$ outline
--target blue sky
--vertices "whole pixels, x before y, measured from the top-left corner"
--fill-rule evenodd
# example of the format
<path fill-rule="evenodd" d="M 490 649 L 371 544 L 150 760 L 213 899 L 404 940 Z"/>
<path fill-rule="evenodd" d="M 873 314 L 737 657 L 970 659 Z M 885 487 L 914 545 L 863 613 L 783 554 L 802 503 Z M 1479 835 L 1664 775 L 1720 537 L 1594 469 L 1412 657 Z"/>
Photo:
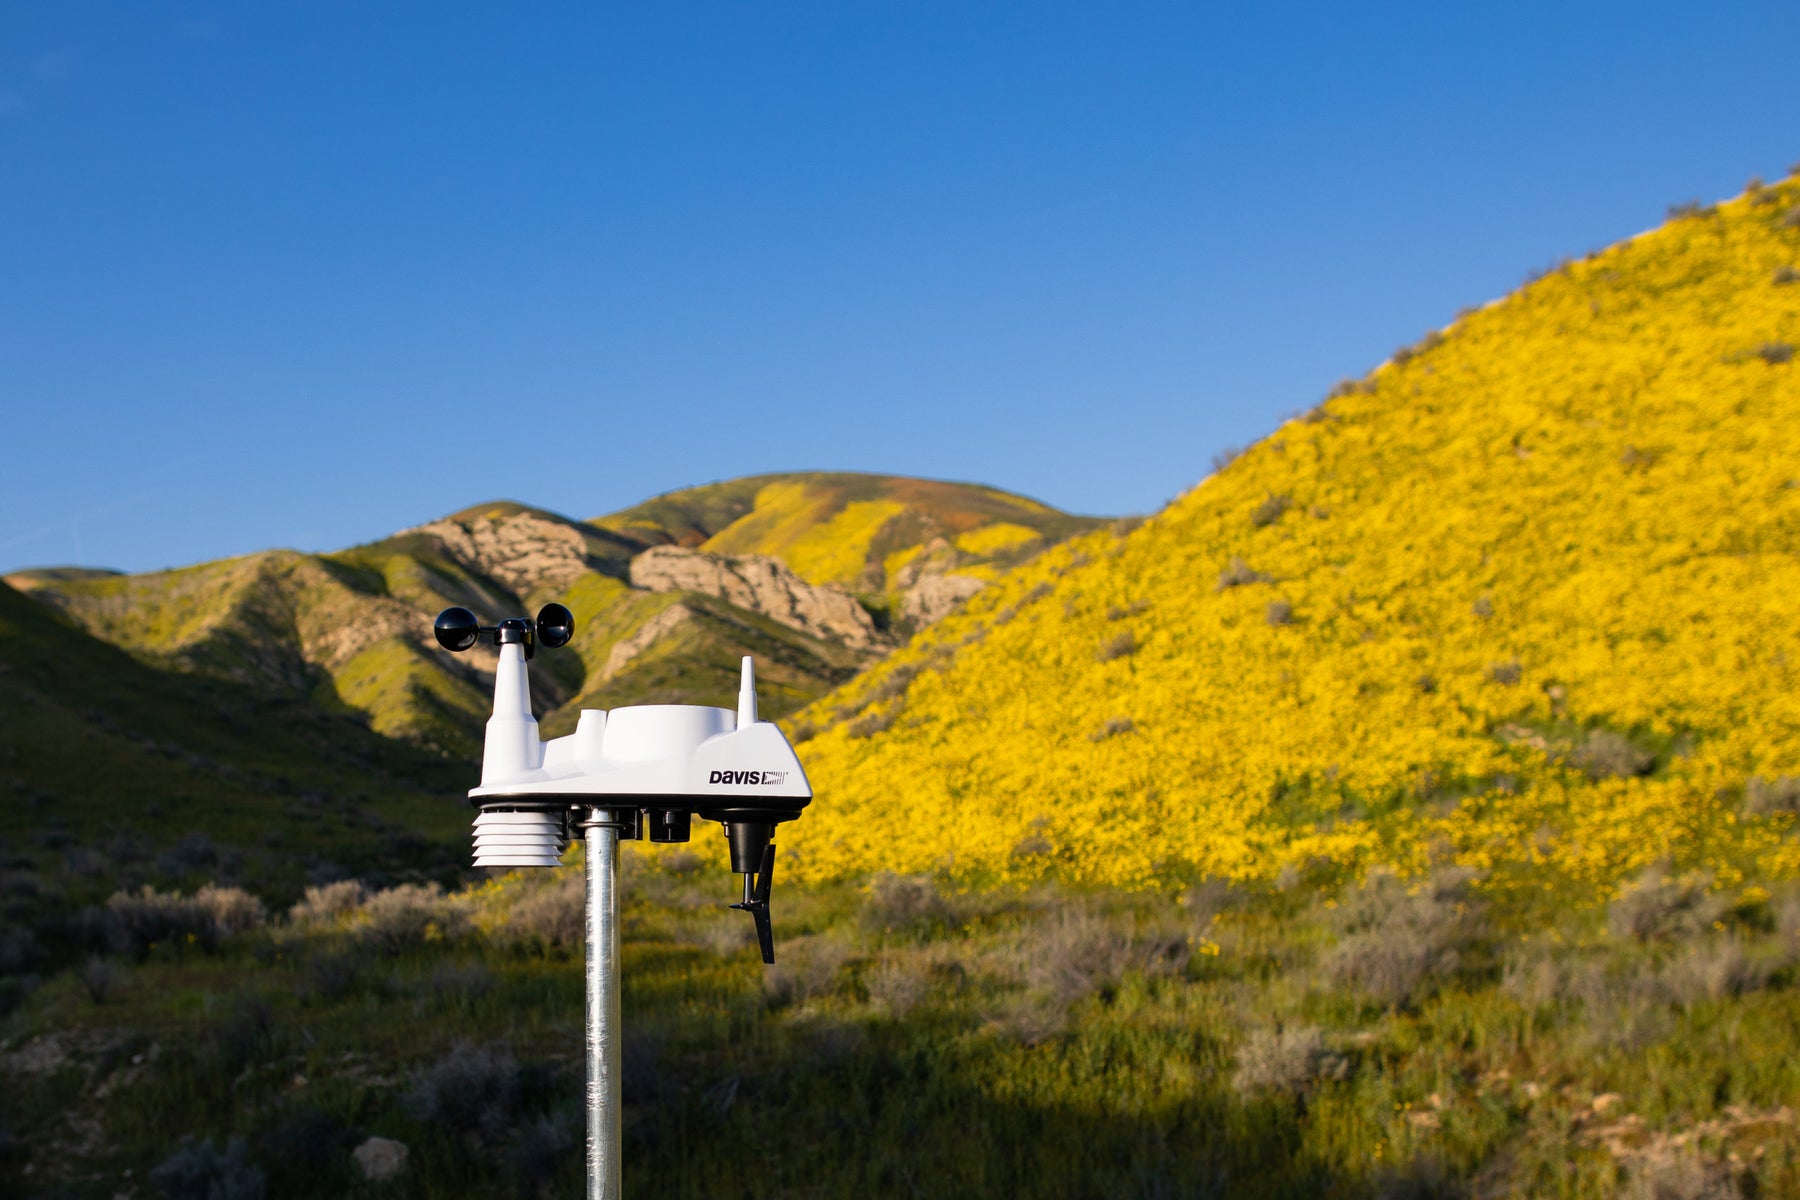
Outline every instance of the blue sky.
<path fill-rule="evenodd" d="M 1723 197 L 1800 159 L 1800 97 L 1792 83 L 1800 4 L 1522 5 L 477 4 L 31 5 L 11 9 L 0 37 L 0 567 L 68 563 L 146 570 L 279 546 L 333 550 L 498 496 L 589 517 L 675 487 L 768 470 L 855 469 L 985 481 L 1085 513 L 1150 511 L 1196 482 L 1222 446 L 1246 443 L 1459 310 L 1510 290 L 1529 272 L 1655 225 L 1671 202 Z"/>

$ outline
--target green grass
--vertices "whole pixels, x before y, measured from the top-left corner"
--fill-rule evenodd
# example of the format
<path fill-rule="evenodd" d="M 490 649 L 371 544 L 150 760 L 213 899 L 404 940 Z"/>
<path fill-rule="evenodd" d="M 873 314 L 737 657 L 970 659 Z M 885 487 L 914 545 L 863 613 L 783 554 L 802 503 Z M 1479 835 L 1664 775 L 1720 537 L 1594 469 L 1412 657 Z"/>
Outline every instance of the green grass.
<path fill-rule="evenodd" d="M 1724 1195 L 1723 1178 L 1768 1197 L 1800 1190 L 1800 1026 L 1792 916 L 1777 919 L 1760 893 L 1729 897 L 1720 925 L 1646 944 L 1606 934 L 1604 911 L 1572 911 L 1557 927 L 1527 932 L 1477 891 L 1415 907 L 1403 923 L 1386 892 L 1299 886 L 1249 895 L 1199 887 L 1188 898 L 1099 892 L 953 893 L 917 879 L 777 891 L 778 966 L 756 962 L 743 916 L 722 909 L 733 881 L 679 854 L 629 851 L 625 866 L 625 1189 L 635 1196 L 1501 1196 Z M 0 1190 L 98 1197 L 145 1178 L 192 1137 L 240 1138 L 274 1198 L 311 1195 L 480 1196 L 580 1194 L 580 1049 L 579 870 L 565 870 L 430 904 L 431 924 L 380 915 L 324 928 L 275 923 L 204 954 L 194 945 L 158 945 L 140 962 L 116 960 L 110 994 L 96 1004 L 74 970 L 51 975 L 2 1026 L 11 1076 Z M 1353 912 L 1374 911 L 1384 944 L 1421 938 L 1456 910 L 1454 948 L 1387 1003 L 1357 983 Z M 379 1188 L 355 1176 L 348 1150 L 372 1134 L 402 1140 L 410 1149 L 409 1171 Z M 1682 965 L 1735 946 L 1765 968 L 1747 985 L 1717 988 Z M 51 1042 L 65 1055 L 54 1070 L 21 1069 Z M 1286 1037 L 1312 1049 L 1292 1062 L 1262 1050 Z M 1527 968 L 1548 963 L 1556 979 L 1533 984 Z"/>

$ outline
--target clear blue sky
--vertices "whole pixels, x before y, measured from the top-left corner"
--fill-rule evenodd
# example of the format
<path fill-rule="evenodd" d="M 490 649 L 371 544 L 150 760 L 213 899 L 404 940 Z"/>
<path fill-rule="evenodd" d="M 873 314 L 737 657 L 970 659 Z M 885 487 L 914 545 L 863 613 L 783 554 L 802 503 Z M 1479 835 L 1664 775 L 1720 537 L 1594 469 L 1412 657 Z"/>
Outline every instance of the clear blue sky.
<path fill-rule="evenodd" d="M 1800 4 L 1695 4 L 1672 5 L 828 4 L 42 4 L 10 6 L 0 43 L 0 569 L 73 562 L 145 570 L 278 546 L 337 549 L 487 498 L 509 497 L 588 517 L 678 486 L 785 468 L 855 469 L 985 481 L 1085 513 L 1150 511 L 1197 481 L 1219 448 L 1248 441 L 1467 306 L 1509 291 L 1530 271 L 1655 225 L 1672 202 L 1723 197 L 1800 159 Z"/>

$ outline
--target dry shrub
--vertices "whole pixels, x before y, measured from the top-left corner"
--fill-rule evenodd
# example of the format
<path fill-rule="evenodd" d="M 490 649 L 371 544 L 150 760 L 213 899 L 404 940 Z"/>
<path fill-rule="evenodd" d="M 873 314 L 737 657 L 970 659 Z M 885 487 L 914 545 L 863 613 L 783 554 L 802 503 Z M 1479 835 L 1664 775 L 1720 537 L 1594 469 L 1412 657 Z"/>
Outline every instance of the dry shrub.
<path fill-rule="evenodd" d="M 1786 363 L 1792 359 L 1794 354 L 1794 345 L 1784 342 L 1769 342 L 1761 345 L 1755 350 L 1754 354 L 1768 364 L 1774 365 Z"/>
<path fill-rule="evenodd" d="M 1134 632 L 1125 630 L 1105 640 L 1096 651 L 1096 659 L 1100 662 L 1107 662 L 1132 655 L 1139 647 L 1139 642 Z"/>
<path fill-rule="evenodd" d="M 211 954 L 225 939 L 261 926 L 266 915 L 261 901 L 238 888 L 222 888 L 208 884 L 192 896 L 159 892 L 147 885 L 135 893 L 117 892 L 106 902 L 112 925 L 111 938 L 119 951 L 140 957 L 154 944 L 196 945 Z"/>
<path fill-rule="evenodd" d="M 1216 590 L 1223 591 L 1231 588 L 1270 581 L 1271 577 L 1250 567 L 1241 557 L 1233 556 L 1225 571 L 1221 572 L 1216 583 Z"/>
<path fill-rule="evenodd" d="M 1517 957 L 1509 957 L 1502 972 L 1502 989 L 1526 1007 L 1536 1008 L 1552 1004 L 1570 995 L 1572 978 L 1570 966 L 1563 958 L 1540 951 L 1533 951 Z"/>
<path fill-rule="evenodd" d="M 823 935 L 804 935 L 779 944 L 775 963 L 764 970 L 762 980 L 765 995 L 774 1006 L 796 1005 L 833 991 L 840 970 L 851 956 L 850 948 L 837 938 Z"/>
<path fill-rule="evenodd" d="M 897 956 L 889 955 L 880 960 L 869 970 L 864 980 L 871 1002 L 894 1019 L 903 1018 L 928 996 L 931 989 L 931 962 L 918 955 Z"/>
<path fill-rule="evenodd" d="M 220 940 L 262 927 L 268 917 L 262 900 L 238 888 L 217 886 L 209 884 L 200 889 L 193 898 L 195 906 L 202 912 L 209 923 L 216 939 Z"/>
<path fill-rule="evenodd" d="M 1723 916 L 1727 907 L 1725 901 L 1711 891 L 1712 875 L 1704 872 L 1677 878 L 1671 876 L 1666 865 L 1656 864 L 1625 886 L 1608 908 L 1608 926 L 1616 936 L 1633 938 L 1641 942 L 1682 940 L 1710 930 Z"/>
<path fill-rule="evenodd" d="M 394 954 L 423 943 L 455 939 L 462 934 L 467 924 L 467 914 L 436 884 L 404 884 L 373 894 L 361 908 L 366 921 L 360 932 L 366 942 L 383 953 Z"/>
<path fill-rule="evenodd" d="M 1583 737 L 1570 759 L 1594 781 L 1610 778 L 1634 778 L 1648 774 L 1655 766 L 1655 756 L 1635 745 L 1629 738 L 1612 730 L 1602 728 L 1589 731 Z"/>
<path fill-rule="evenodd" d="M 1104 722 L 1102 726 L 1089 735 L 1089 740 L 1097 743 L 1135 730 L 1135 725 L 1130 717 L 1113 717 Z"/>
<path fill-rule="evenodd" d="M 1138 969 L 1149 975 L 1179 971 L 1186 963 L 1188 951 L 1187 939 L 1177 934 L 1141 931 L 1130 917 L 1110 918 L 1083 905 L 1063 905 L 1051 917 L 1032 926 L 1020 947 L 1022 972 L 1029 988 L 1062 1010 L 1084 998 L 1115 986 L 1129 970 Z"/>
<path fill-rule="evenodd" d="M 1306 1094 L 1320 1079 L 1342 1079 L 1347 1073 L 1348 1061 L 1327 1048 L 1321 1029 L 1311 1024 L 1286 1028 L 1262 1028 L 1253 1030 L 1238 1053 L 1232 1084 L 1239 1092 L 1274 1091 L 1297 1097 Z"/>
<path fill-rule="evenodd" d="M 1738 939 L 1726 937 L 1697 942 L 1687 947 L 1667 964 L 1659 979 L 1667 1000 L 1681 1006 L 1743 994 L 1761 989 L 1767 982 L 1772 972 L 1770 964 L 1752 959 Z"/>
<path fill-rule="evenodd" d="M 289 910 L 289 922 L 296 926 L 313 928 L 343 925 L 354 918 L 368 897 L 367 889 L 358 881 L 346 880 L 323 885 L 306 887 L 302 899 Z"/>
<path fill-rule="evenodd" d="M 683 943 L 697 947 L 711 956 L 730 957 L 741 952 L 756 942 L 755 931 L 751 920 L 739 913 L 722 914 L 684 923 L 678 935 Z"/>
<path fill-rule="evenodd" d="M 472 1048 L 464 1046 L 450 1052 L 433 1065 L 417 1072 L 404 1102 L 415 1117 L 428 1125 L 441 1126 L 456 1134 L 480 1133 L 492 1139 L 506 1132 L 519 1105 L 522 1090 L 519 1065 L 508 1051 L 484 1047 Z"/>
<path fill-rule="evenodd" d="M 241 1138 L 232 1138 L 218 1149 L 210 1138 L 184 1143 L 148 1173 L 149 1181 L 165 1200 L 262 1200 L 267 1191 L 264 1171 L 251 1160 L 248 1144 Z"/>
<path fill-rule="evenodd" d="M 1773 779 L 1753 777 L 1747 781 L 1744 793 L 1744 812 L 1754 815 L 1765 815 L 1800 812 L 1800 777 L 1790 776 L 1781 776 Z"/>
<path fill-rule="evenodd" d="M 878 711 L 869 712 L 849 724 L 846 731 L 849 736 L 855 738 L 867 738 L 886 731 L 891 728 L 904 709 L 904 696 L 896 696 L 886 707 Z"/>
<path fill-rule="evenodd" d="M 1493 664 L 1489 669 L 1488 676 L 1491 681 L 1503 686 L 1512 686 L 1518 684 L 1522 677 L 1522 665 L 1517 659 L 1504 663 Z"/>
<path fill-rule="evenodd" d="M 1672 1154 L 1639 1156 L 1625 1175 L 1624 1185 L 1617 1194 L 1624 1200 L 1744 1200 L 1759 1193 L 1760 1189 L 1746 1190 L 1741 1184 L 1732 1166 L 1726 1163 L 1706 1160 L 1691 1149 Z"/>
<path fill-rule="evenodd" d="M 1265 622 L 1272 627 L 1281 627 L 1291 624 L 1294 620 L 1292 604 L 1284 599 L 1277 599 L 1267 605 L 1265 611 Z"/>
<path fill-rule="evenodd" d="M 1462 967 L 1469 952 L 1485 940 L 1484 906 L 1473 894 L 1474 873 L 1461 869 L 1441 870 L 1411 885 L 1383 867 L 1371 872 L 1360 888 L 1345 898 L 1335 917 L 1342 938 L 1325 959 L 1326 974 L 1334 983 L 1354 985 L 1394 1009 L 1410 1007 L 1437 981 L 1454 974 Z"/>
<path fill-rule="evenodd" d="M 527 892 L 514 902 L 500 931 L 503 940 L 516 944 L 542 949 L 552 948 L 571 949 L 582 945 L 585 934 L 585 874 L 576 870 L 559 870 L 550 872 L 538 872 L 527 879 Z"/>
<path fill-rule="evenodd" d="M 874 685 L 865 695 L 865 703 L 878 703 L 904 695 L 913 680 L 920 671 L 921 664 L 915 662 L 902 664 L 893 668 Z"/>
<path fill-rule="evenodd" d="M 96 956 L 89 959 L 80 970 L 81 981 L 92 1002 L 97 1005 L 105 1003 L 111 994 L 116 981 L 116 973 L 112 964 L 106 960 Z"/>
<path fill-rule="evenodd" d="M 955 911 L 931 877 L 884 872 L 871 879 L 859 914 L 859 922 L 866 931 L 888 933 L 906 933 L 923 936 L 955 924 Z"/>
<path fill-rule="evenodd" d="M 1285 494 L 1270 494 L 1253 512 L 1251 518 L 1253 526 L 1260 528 L 1268 526 L 1279 520 L 1291 507 L 1291 497 Z"/>

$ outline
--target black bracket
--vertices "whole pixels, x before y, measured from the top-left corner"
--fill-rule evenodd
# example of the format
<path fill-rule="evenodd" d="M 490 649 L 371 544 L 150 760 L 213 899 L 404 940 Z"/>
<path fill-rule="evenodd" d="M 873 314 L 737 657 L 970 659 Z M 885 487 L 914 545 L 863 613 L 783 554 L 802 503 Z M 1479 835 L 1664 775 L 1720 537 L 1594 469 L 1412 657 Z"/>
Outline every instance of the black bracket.
<path fill-rule="evenodd" d="M 769 903 L 771 894 L 775 855 L 775 846 L 771 841 L 765 848 L 759 870 L 753 874 L 748 872 L 743 875 L 743 900 L 729 907 L 751 913 L 753 917 L 762 958 L 765 964 L 774 964 L 774 947 Z"/>

